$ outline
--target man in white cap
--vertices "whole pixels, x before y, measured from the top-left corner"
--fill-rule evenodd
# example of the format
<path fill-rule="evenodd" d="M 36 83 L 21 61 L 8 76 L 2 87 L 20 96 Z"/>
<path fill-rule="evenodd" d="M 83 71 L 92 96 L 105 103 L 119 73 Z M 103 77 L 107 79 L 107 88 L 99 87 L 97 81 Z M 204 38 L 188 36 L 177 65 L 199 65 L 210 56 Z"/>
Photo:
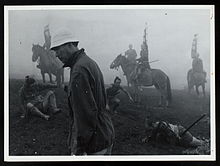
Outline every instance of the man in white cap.
<path fill-rule="evenodd" d="M 107 102 L 105 89 L 104 84 L 103 76 L 101 71 L 95 61 L 88 57 L 84 51 L 84 49 L 78 49 L 78 45 L 79 41 L 75 39 L 71 32 L 68 30 L 63 29 L 56 32 L 52 39 L 51 49 L 55 51 L 58 58 L 64 63 L 64 67 L 71 67 L 69 84 L 68 91 L 68 102 L 70 109 L 70 130 L 68 140 L 68 145 L 71 151 L 71 155 L 100 155 L 111 154 L 111 150 L 113 145 L 114 137 L 114 130 L 110 115 L 107 109 Z"/>

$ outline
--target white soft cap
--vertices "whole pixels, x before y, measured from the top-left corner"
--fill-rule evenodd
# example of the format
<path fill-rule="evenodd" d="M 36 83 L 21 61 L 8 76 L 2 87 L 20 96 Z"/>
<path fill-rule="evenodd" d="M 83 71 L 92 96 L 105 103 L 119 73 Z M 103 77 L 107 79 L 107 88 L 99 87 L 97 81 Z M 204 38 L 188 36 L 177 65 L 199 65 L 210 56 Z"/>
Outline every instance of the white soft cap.
<path fill-rule="evenodd" d="M 57 47 L 70 42 L 79 42 L 79 40 L 77 40 L 69 30 L 65 29 L 61 29 L 59 30 L 52 36 L 52 40 L 50 49 Z"/>

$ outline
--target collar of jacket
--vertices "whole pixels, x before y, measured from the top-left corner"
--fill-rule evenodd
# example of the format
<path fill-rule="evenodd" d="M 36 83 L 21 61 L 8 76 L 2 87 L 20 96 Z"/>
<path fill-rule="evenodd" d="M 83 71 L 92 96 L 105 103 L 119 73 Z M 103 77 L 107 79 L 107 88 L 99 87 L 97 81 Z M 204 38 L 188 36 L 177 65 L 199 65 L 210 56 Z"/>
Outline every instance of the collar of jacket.
<path fill-rule="evenodd" d="M 80 57 L 84 55 L 84 49 L 83 48 L 79 50 L 74 53 L 69 59 L 68 63 L 64 64 L 63 67 L 70 67 L 74 66 L 74 65 L 78 60 Z"/>

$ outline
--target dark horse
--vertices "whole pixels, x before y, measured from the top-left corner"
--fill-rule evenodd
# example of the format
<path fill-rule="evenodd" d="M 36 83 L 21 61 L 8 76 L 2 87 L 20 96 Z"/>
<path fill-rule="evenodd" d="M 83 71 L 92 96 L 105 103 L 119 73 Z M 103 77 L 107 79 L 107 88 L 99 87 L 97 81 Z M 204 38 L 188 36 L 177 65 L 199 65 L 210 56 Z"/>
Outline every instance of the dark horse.
<path fill-rule="evenodd" d="M 42 78 L 44 83 L 45 83 L 45 74 L 46 72 L 49 76 L 51 84 L 53 82 L 52 78 L 52 74 L 56 76 L 57 85 L 59 86 L 62 84 L 60 83 L 64 83 L 64 70 L 62 66 L 62 62 L 57 58 L 56 58 L 55 54 L 51 51 L 46 50 L 41 46 L 37 44 L 38 45 L 34 45 L 33 43 L 32 50 L 33 54 L 32 57 L 32 61 L 35 62 L 39 59 L 39 67 L 38 67 L 41 71 Z M 61 81 L 62 79 L 62 82 Z"/>
<path fill-rule="evenodd" d="M 126 77 L 128 84 L 129 87 L 129 83 L 130 84 L 135 87 L 135 94 L 137 91 L 138 87 L 145 86 L 152 86 L 154 85 L 156 89 L 160 92 L 160 101 L 159 105 L 161 105 L 164 97 L 166 100 L 166 106 L 169 106 L 171 102 L 172 98 L 170 81 L 168 76 L 162 71 L 158 69 L 151 69 L 152 81 L 152 83 L 150 84 L 143 80 L 142 81 L 138 80 L 134 80 L 132 76 L 135 70 L 136 70 L 137 64 L 130 64 L 128 60 L 125 56 L 122 56 L 121 54 L 116 57 L 116 59 L 111 63 L 110 67 L 111 69 L 118 68 L 120 65 Z"/>
<path fill-rule="evenodd" d="M 199 73 L 193 73 L 193 70 L 191 69 L 187 72 L 187 76 L 188 88 L 189 93 L 191 93 L 191 91 L 194 87 L 195 85 L 197 94 L 199 97 L 199 86 L 202 86 L 203 94 L 204 98 L 205 96 L 205 88 L 206 78 L 206 74 L 205 72 Z"/>

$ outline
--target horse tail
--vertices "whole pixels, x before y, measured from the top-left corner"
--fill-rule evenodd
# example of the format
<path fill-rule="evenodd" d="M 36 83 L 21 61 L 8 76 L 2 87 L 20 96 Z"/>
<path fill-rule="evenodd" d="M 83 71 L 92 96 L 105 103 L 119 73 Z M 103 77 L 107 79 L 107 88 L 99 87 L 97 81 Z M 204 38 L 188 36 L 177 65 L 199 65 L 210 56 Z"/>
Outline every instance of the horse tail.
<path fill-rule="evenodd" d="M 187 73 L 187 78 L 188 86 L 189 88 L 192 81 L 192 77 L 191 79 L 192 75 L 192 69 L 190 69 Z"/>
<path fill-rule="evenodd" d="M 170 103 L 172 102 L 172 96 L 171 89 L 170 80 L 168 76 L 167 77 L 167 97 L 169 98 L 167 98 Z"/>

